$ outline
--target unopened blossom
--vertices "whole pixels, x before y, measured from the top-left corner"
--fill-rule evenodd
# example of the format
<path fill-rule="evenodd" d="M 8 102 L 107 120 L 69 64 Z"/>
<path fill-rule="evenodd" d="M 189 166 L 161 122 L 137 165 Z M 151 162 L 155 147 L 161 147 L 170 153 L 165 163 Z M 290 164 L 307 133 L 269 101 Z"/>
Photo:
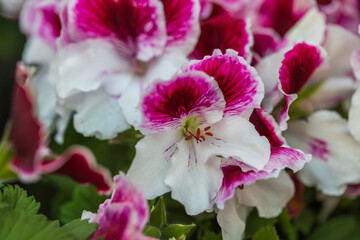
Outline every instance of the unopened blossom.
<path fill-rule="evenodd" d="M 260 135 L 267 138 L 271 146 L 271 152 L 270 159 L 261 171 L 257 171 L 253 169 L 245 164 L 239 164 L 230 159 L 222 162 L 222 169 L 224 176 L 223 182 L 220 190 L 214 201 L 217 207 L 218 211 L 217 219 L 222 229 L 223 239 L 238 239 L 244 232 L 247 213 L 249 207 L 257 207 L 260 216 L 267 218 L 274 217 L 281 213 L 282 210 L 294 194 L 294 184 L 284 169 L 290 169 L 296 172 L 303 168 L 305 164 L 311 160 L 311 155 L 305 154 L 300 150 L 294 149 L 289 147 L 282 136 L 280 129 L 274 118 L 263 109 L 255 109 L 251 116 L 250 120 Z"/>
<path fill-rule="evenodd" d="M 269 160 L 270 145 L 266 138 L 260 136 L 248 119 L 253 109 L 259 107 L 263 94 L 263 86 L 254 69 L 233 51 L 228 51 L 224 55 L 218 52 L 199 61 L 192 62 L 183 68 L 183 72 L 177 75 L 170 82 L 158 82 L 148 91 L 144 98 L 141 106 L 144 116 L 141 129 L 145 136 L 136 146 L 136 155 L 127 176 L 142 190 L 147 198 L 153 198 L 171 190 L 173 198 L 184 204 L 187 213 L 192 215 L 197 214 L 211 207 L 210 201 L 216 196 L 222 184 L 223 176 L 221 168 L 222 160 L 230 157 L 239 164 L 243 163 L 257 170 L 261 170 Z"/>
<path fill-rule="evenodd" d="M 32 77 L 23 65 L 18 65 L 16 76 L 17 76 L 13 91 L 13 98 L 11 115 L 10 120 L 11 127 L 8 142 L 13 151 L 13 158 L 9 165 L 17 174 L 21 181 L 26 182 L 33 182 L 37 180 L 44 174 L 54 173 L 68 176 L 77 181 L 84 184 L 92 183 L 97 187 L 99 192 L 105 193 L 111 190 L 111 183 L 109 171 L 96 164 L 94 156 L 87 148 L 78 146 L 73 146 L 60 155 L 54 155 L 48 147 L 48 131 L 35 115 L 35 106 L 33 93 L 31 87 L 27 84 L 27 80 Z"/>
<path fill-rule="evenodd" d="M 86 136 L 95 136 L 101 139 L 109 139 L 133 125 L 139 124 L 141 115 L 138 107 L 142 95 L 152 82 L 159 79 L 167 80 L 174 74 L 187 59 L 186 57 L 193 49 L 199 34 L 199 15 L 200 9 L 198 0 L 134 0 L 115 1 L 111 0 L 70 0 L 64 7 L 61 14 L 64 30 L 61 35 L 59 42 L 62 47 L 58 53 L 57 61 L 52 66 L 52 72 L 56 78 L 57 92 L 60 101 L 65 107 L 74 111 L 74 126 L 76 130 Z"/>
<path fill-rule="evenodd" d="M 97 239 L 100 237 L 105 240 L 148 240 L 155 239 L 143 235 L 142 232 L 149 218 L 149 211 L 147 203 L 142 194 L 126 177 L 123 173 L 121 173 L 114 177 L 114 189 L 111 198 L 107 200 L 99 206 L 99 208 L 96 214 L 84 211 L 82 217 L 84 219 L 89 219 L 89 222 L 99 224 L 98 230 L 93 235 L 90 239 Z"/>

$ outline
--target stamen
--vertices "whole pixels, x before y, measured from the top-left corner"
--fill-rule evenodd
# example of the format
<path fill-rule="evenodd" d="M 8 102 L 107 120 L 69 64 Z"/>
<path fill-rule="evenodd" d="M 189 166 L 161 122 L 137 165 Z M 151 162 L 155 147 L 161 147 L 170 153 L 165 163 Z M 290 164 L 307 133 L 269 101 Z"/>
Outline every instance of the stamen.
<path fill-rule="evenodd" d="M 213 136 L 214 135 L 210 132 L 206 132 L 205 135 L 209 136 Z"/>
<path fill-rule="evenodd" d="M 187 127 L 185 125 L 184 127 L 186 131 L 187 134 L 189 131 Z"/>
<path fill-rule="evenodd" d="M 198 127 L 196 136 L 197 140 L 200 136 L 201 131 Z"/>
<path fill-rule="evenodd" d="M 193 136 L 194 135 L 190 135 L 185 138 L 186 141 L 190 140 Z"/>
<path fill-rule="evenodd" d="M 198 137 L 200 138 L 204 141 L 205 141 L 205 137 L 203 136 Z"/>
<path fill-rule="evenodd" d="M 204 128 L 204 131 L 207 131 L 211 129 L 211 126 L 208 126 Z"/>

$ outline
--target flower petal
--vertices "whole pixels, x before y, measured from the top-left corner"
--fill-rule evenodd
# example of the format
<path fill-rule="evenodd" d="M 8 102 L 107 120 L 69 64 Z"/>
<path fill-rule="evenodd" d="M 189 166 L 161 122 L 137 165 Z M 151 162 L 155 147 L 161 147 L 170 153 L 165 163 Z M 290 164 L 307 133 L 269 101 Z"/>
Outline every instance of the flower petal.
<path fill-rule="evenodd" d="M 147 61 L 156 56 L 161 55 L 166 42 L 166 33 L 163 7 L 160 1 L 154 0 L 124 0 L 120 1 L 106 0 L 73 0 L 70 2 L 69 15 L 69 25 L 68 30 L 72 39 L 76 41 L 92 38 L 101 38 L 106 39 L 114 44 L 118 53 L 130 57 L 135 57 L 141 61 Z"/>
<path fill-rule="evenodd" d="M 192 51 L 197 41 L 200 31 L 199 17 L 200 11 L 200 4 L 198 0 L 161 0 L 164 6 L 165 16 L 166 20 L 167 36 L 167 41 L 166 45 L 167 51 L 176 50 L 181 52 L 187 55 Z"/>
<path fill-rule="evenodd" d="M 354 74 L 358 82 L 359 81 L 360 83 L 360 49 L 353 51 L 353 52 L 351 56 L 350 63 Z"/>
<path fill-rule="evenodd" d="M 152 199 L 165 193 L 171 190 L 165 185 L 164 181 L 166 172 L 169 167 L 169 163 L 166 158 L 167 154 L 172 155 L 177 151 L 176 149 L 175 140 L 172 132 L 168 131 L 166 131 L 156 134 L 147 135 L 136 144 L 136 154 L 134 159 L 127 174 L 128 179 L 136 185 L 144 194 L 147 199 Z"/>
<path fill-rule="evenodd" d="M 223 240 L 230 240 L 242 238 L 239 236 L 243 236 L 243 234 L 245 230 L 245 224 L 248 212 L 247 209 L 248 207 L 241 205 L 237 204 L 236 199 L 237 198 L 233 198 L 228 201 L 227 201 L 224 209 L 219 211 L 217 215 L 217 220 L 221 228 Z"/>
<path fill-rule="evenodd" d="M 86 184 L 90 183 L 97 187 L 98 191 L 101 193 L 109 193 L 112 188 L 112 183 L 109 171 L 107 169 L 100 166 L 96 164 L 95 159 L 93 155 L 87 148 L 81 147 L 72 147 L 62 154 L 54 159 L 50 161 L 44 161 L 42 164 L 42 173 L 53 173 L 68 176 L 74 180 L 82 184 Z"/>
<path fill-rule="evenodd" d="M 346 189 L 347 184 L 360 183 L 360 178 L 359 174 L 360 168 L 360 162 L 358 157 L 360 154 L 360 145 L 352 137 L 349 132 L 346 121 L 339 116 L 336 112 L 328 111 L 318 111 L 309 116 L 307 121 L 301 120 L 296 121 L 289 124 L 289 130 L 284 134 L 290 146 L 297 147 L 304 151 L 312 154 L 313 160 L 309 163 L 299 172 L 298 176 L 303 183 L 309 186 L 315 186 L 325 194 L 340 196 Z"/>
<path fill-rule="evenodd" d="M 291 179 L 285 172 L 281 172 L 277 178 L 271 178 L 264 180 L 260 180 L 253 184 L 244 186 L 244 189 L 236 191 L 237 196 L 240 204 L 243 204 L 247 206 L 252 206 L 257 208 L 260 217 L 270 218 L 279 215 L 293 195 L 295 191 L 294 185 Z"/>
<path fill-rule="evenodd" d="M 205 57 L 202 61 L 192 61 L 189 66 L 184 67 L 185 72 L 193 70 L 202 71 L 212 77 L 217 81 L 226 101 L 226 107 L 224 113 L 225 116 L 240 115 L 247 117 L 251 114 L 252 110 L 259 107 L 264 95 L 264 89 L 263 84 L 257 73 L 243 58 L 238 56 L 237 52 L 228 49 L 225 54 L 222 54 L 218 51 L 214 51 L 213 55 Z"/>
<path fill-rule="evenodd" d="M 143 127 L 152 130 L 162 129 L 165 127 L 179 127 L 183 119 L 191 115 L 198 115 L 205 124 L 210 124 L 219 121 L 222 117 L 225 104 L 223 97 L 217 83 L 204 73 L 200 72 L 189 72 L 180 74 L 170 81 L 156 83 L 145 96 L 141 105 L 144 117 Z"/>
<path fill-rule="evenodd" d="M 286 103 L 282 110 L 281 110 L 279 122 L 281 131 L 287 129 L 287 120 L 289 120 L 288 112 L 291 104 L 297 97 L 296 93 L 307 83 L 314 71 L 320 67 L 324 60 L 323 54 L 320 48 L 304 43 L 298 43 L 289 51 L 284 55 L 284 59 L 280 68 L 279 73 L 279 83 L 280 81 L 279 89 L 284 95 Z"/>
<path fill-rule="evenodd" d="M 358 88 L 358 90 L 354 93 L 352 97 L 351 106 L 349 112 L 349 128 L 350 132 L 355 139 L 359 142 L 360 142 L 360 128 L 359 124 L 360 114 L 360 88 Z"/>
<path fill-rule="evenodd" d="M 214 157 L 207 160 L 203 159 L 202 152 L 203 151 L 195 149 L 195 155 L 197 155 L 197 161 L 192 161 L 191 159 L 189 146 L 187 141 L 183 140 L 178 144 L 178 152 L 171 158 L 171 166 L 167 172 L 165 178 L 165 182 L 170 188 L 172 192 L 172 198 L 184 204 L 187 214 L 191 215 L 195 215 L 209 209 L 211 200 L 215 197 L 221 185 L 223 175 L 221 169 L 220 170 L 221 159 Z"/>
<path fill-rule="evenodd" d="M 236 51 L 245 59 L 250 60 L 251 58 L 251 48 L 254 42 L 252 33 L 250 29 L 251 25 L 249 20 L 242 19 L 238 19 L 231 16 L 227 13 L 224 13 L 201 22 L 201 34 L 197 44 L 193 53 L 191 54 L 192 58 L 198 59 L 202 59 L 207 55 L 211 55 L 214 49 L 219 49 L 224 52 L 228 49 L 232 49 Z"/>
<path fill-rule="evenodd" d="M 11 129 L 9 137 L 9 141 L 12 145 L 15 151 L 13 159 L 11 163 L 12 168 L 19 174 L 20 179 L 27 182 L 38 180 L 40 173 L 40 167 L 43 157 L 47 154 L 48 150 L 46 145 L 47 139 L 45 130 L 39 121 L 35 116 L 35 111 L 34 100 L 30 88 L 29 88 L 21 83 L 19 78 L 15 83 L 13 91 L 11 117 Z"/>

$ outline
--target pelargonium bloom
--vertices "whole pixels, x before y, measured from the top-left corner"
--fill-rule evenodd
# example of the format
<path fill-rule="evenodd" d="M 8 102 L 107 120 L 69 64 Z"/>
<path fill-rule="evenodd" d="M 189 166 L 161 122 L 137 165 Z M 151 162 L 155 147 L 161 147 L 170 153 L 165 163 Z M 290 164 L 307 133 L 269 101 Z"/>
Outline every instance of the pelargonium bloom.
<path fill-rule="evenodd" d="M 144 116 L 142 130 L 145 136 L 136 146 L 136 155 L 127 176 L 144 192 L 147 198 L 153 198 L 171 190 L 173 198 L 183 203 L 188 214 L 197 214 L 211 207 L 210 201 L 215 197 L 222 183 L 223 175 L 221 168 L 223 158 L 233 158 L 235 162 L 244 163 L 258 170 L 262 169 L 269 160 L 270 146 L 266 138 L 259 135 L 248 119 L 253 109 L 259 107 L 263 94 L 263 86 L 254 69 L 233 51 L 228 51 L 225 55 L 216 52 L 211 56 L 206 57 L 201 61 L 195 61 L 184 67 L 184 72 L 176 76 L 170 82 L 158 82 L 146 93 L 141 106 Z"/>
<path fill-rule="evenodd" d="M 224 176 L 223 182 L 219 192 L 214 202 L 219 210 L 217 219 L 222 229 L 224 239 L 234 239 L 242 234 L 244 230 L 246 217 L 247 207 L 257 207 L 260 216 L 268 218 L 277 216 L 286 205 L 294 193 L 294 187 L 292 181 L 283 170 L 287 168 L 296 172 L 303 168 L 305 164 L 311 160 L 311 155 L 305 154 L 300 150 L 294 149 L 287 146 L 285 140 L 281 134 L 280 128 L 273 117 L 267 113 L 264 109 L 256 109 L 249 119 L 261 136 L 266 136 L 271 145 L 271 154 L 268 162 L 261 171 L 257 171 L 244 164 L 240 165 L 230 159 L 222 162 L 222 169 Z"/>
<path fill-rule="evenodd" d="M 99 192 L 108 193 L 111 189 L 110 173 L 104 168 L 96 164 L 93 154 L 87 148 L 76 146 L 72 147 L 62 154 L 57 156 L 53 155 L 47 146 L 48 138 L 46 129 L 41 123 L 35 115 L 35 109 L 33 94 L 30 87 L 24 81 L 29 77 L 27 71 L 19 64 L 17 71 L 17 78 L 14 86 L 13 95 L 13 103 L 10 121 L 11 127 L 8 142 L 11 146 L 14 152 L 13 158 L 9 166 L 17 173 L 20 179 L 25 182 L 32 182 L 37 180 L 44 174 L 54 173 L 68 176 L 83 184 L 92 183 L 98 188 Z"/>
<path fill-rule="evenodd" d="M 95 214 L 85 211 L 83 212 L 82 219 L 90 219 L 89 222 L 99 224 L 99 228 L 90 239 L 97 239 L 100 237 L 104 240 L 130 240 L 134 239 L 139 240 L 149 240 L 154 239 L 143 235 L 142 232 L 148 220 L 149 214 L 147 203 L 142 194 L 126 177 L 123 173 L 121 173 L 113 178 L 115 184 L 111 199 L 107 199 L 104 203 L 100 205 L 97 213 Z"/>
<path fill-rule="evenodd" d="M 122 1 L 106 0 L 70 0 L 68 4 L 64 7 L 61 15 L 64 28 L 60 38 L 61 47 L 57 60 L 52 69 L 57 83 L 57 92 L 61 102 L 69 109 L 74 110 L 74 126 L 76 130 L 86 136 L 95 136 L 101 139 L 113 138 L 120 132 L 139 122 L 141 115 L 138 106 L 141 96 L 151 83 L 157 79 L 167 80 L 175 73 L 186 60 L 186 56 L 192 51 L 199 34 L 199 25 L 198 21 L 200 9 L 198 0 L 126 0 Z"/>
<path fill-rule="evenodd" d="M 349 184 L 358 184 L 360 181 L 360 174 L 359 176 L 360 166 L 359 158 L 360 150 L 360 145 L 350 134 L 346 120 L 342 118 L 339 114 L 333 111 L 322 110 L 313 113 L 307 119 L 297 120 L 289 123 L 289 130 L 285 132 L 285 136 L 290 146 L 297 147 L 313 155 L 313 160 L 302 169 L 298 174 L 299 179 L 307 186 L 314 186 L 325 194 L 333 196 L 340 196 L 345 192 Z"/>

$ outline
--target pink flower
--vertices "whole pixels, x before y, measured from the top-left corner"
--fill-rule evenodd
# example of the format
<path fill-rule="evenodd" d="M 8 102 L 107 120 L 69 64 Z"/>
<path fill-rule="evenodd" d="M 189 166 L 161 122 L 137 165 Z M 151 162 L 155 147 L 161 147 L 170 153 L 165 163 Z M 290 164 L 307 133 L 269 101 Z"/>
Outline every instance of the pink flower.
<path fill-rule="evenodd" d="M 142 232 L 148 220 L 149 215 L 149 211 L 146 200 L 144 199 L 142 194 L 132 183 L 128 181 L 123 173 L 119 173 L 121 174 L 114 177 L 114 181 L 115 185 L 111 199 L 109 199 L 99 206 L 98 212 L 94 214 L 84 211 L 82 218 L 90 218 L 90 222 L 100 224 L 97 232 L 93 235 L 91 239 L 96 239 L 101 236 L 105 240 L 130 240 L 134 239 L 139 240 L 150 240 L 154 238 L 143 236 Z"/>
<path fill-rule="evenodd" d="M 265 138 L 258 135 L 254 126 L 247 120 L 253 109 L 259 107 L 262 97 L 262 84 L 253 68 L 249 66 L 243 58 L 237 56 L 237 52 L 229 51 L 224 55 L 218 52 L 199 61 L 195 61 L 184 67 L 183 72 L 176 76 L 170 82 L 160 82 L 154 85 L 146 94 L 141 105 L 144 116 L 141 129 L 146 136 L 136 145 L 137 153 L 128 173 L 128 177 L 142 190 L 147 198 L 153 198 L 171 190 L 173 198 L 184 204 L 188 214 L 197 214 L 211 207 L 210 202 L 216 195 L 221 185 L 223 175 L 220 167 L 223 158 L 233 157 L 238 162 L 245 163 L 257 169 L 262 169 L 269 159 L 269 144 Z"/>
<path fill-rule="evenodd" d="M 35 181 L 44 174 L 53 173 L 66 175 L 83 184 L 92 183 L 98 188 L 99 192 L 107 192 L 111 190 L 111 184 L 110 175 L 107 170 L 97 165 L 91 152 L 87 148 L 75 146 L 69 149 L 64 153 L 58 156 L 53 156 L 47 146 L 48 141 L 46 129 L 44 127 L 35 116 L 34 109 L 33 94 L 31 88 L 26 84 L 25 80 L 32 78 L 23 66 L 19 65 L 17 71 L 17 77 L 13 92 L 13 103 L 10 121 L 11 121 L 11 129 L 8 141 L 11 145 L 14 151 L 14 157 L 10 164 L 11 168 L 16 172 L 21 180 L 25 182 L 31 182 Z"/>
<path fill-rule="evenodd" d="M 53 74 L 56 78 L 58 95 L 65 106 L 75 112 L 74 119 L 75 129 L 86 136 L 95 136 L 101 139 L 107 139 L 115 137 L 118 133 L 140 122 L 141 114 L 138 107 L 142 95 L 153 81 L 158 79 L 167 80 L 175 73 L 186 60 L 186 56 L 194 49 L 199 33 L 199 2 L 195 0 L 126 0 L 122 1 L 106 0 L 71 0 L 62 10 L 64 30 L 61 35 L 60 43 L 64 46 L 60 49 L 57 61 L 53 66 Z M 89 100 L 79 102 L 75 100 L 79 98 L 87 99 Z M 88 109 L 96 109 L 95 113 Z"/>

